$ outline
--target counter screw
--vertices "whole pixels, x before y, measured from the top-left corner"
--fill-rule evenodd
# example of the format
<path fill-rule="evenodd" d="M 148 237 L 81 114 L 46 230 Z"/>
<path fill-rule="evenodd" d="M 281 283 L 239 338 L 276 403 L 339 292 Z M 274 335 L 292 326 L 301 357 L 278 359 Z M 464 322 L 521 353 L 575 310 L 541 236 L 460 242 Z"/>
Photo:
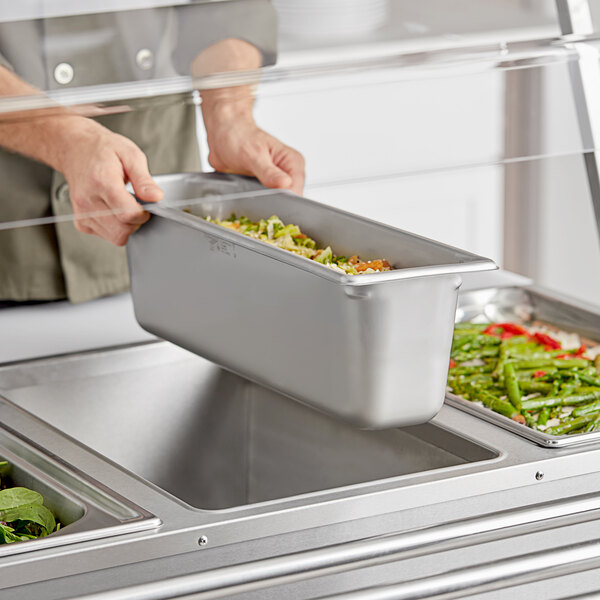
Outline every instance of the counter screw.
<path fill-rule="evenodd" d="M 201 546 L 205 546 L 208 544 L 208 540 L 207 536 L 203 535 L 198 539 L 198 544 Z"/>
<path fill-rule="evenodd" d="M 544 475 L 544 473 L 540 471 L 537 471 L 535 475 L 535 479 L 539 481 L 543 479 Z"/>

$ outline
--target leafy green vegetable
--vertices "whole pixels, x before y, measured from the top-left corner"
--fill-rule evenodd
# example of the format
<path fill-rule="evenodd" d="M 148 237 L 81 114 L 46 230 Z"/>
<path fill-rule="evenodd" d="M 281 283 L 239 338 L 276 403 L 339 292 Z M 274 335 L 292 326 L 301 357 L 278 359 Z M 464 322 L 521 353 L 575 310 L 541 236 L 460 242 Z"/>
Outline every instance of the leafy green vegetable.
<path fill-rule="evenodd" d="M 34 504 L 43 504 L 43 497 L 38 493 L 27 488 L 19 487 L 13 487 L 0 491 L 0 520 L 8 520 L 2 518 L 4 511 L 17 508 L 23 506 Z"/>
<path fill-rule="evenodd" d="M 27 527 L 27 521 L 41 526 L 46 532 L 42 535 L 46 535 L 55 529 L 56 523 L 54 517 L 48 508 L 40 504 L 31 504 L 11 509 L 3 510 L 0 514 L 3 521 L 9 522 L 24 521 L 23 527 Z"/>
<path fill-rule="evenodd" d="M 46 536 L 58 529 L 61 525 L 56 523 L 55 517 L 49 509 L 43 505 L 43 498 L 41 494 L 27 488 L 18 487 L 6 487 L 0 491 L 0 544 L 17 542 Z M 7 485 L 7 481 L 9 481 L 10 465 L 7 461 L 0 461 L 0 469 L 1 483 L 3 487 Z"/>
<path fill-rule="evenodd" d="M 28 536 L 24 536 L 16 535 L 13 528 L 7 525 L 0 523 L 0 544 L 6 543 L 10 543 L 14 542 L 23 541 L 31 538 Z"/>

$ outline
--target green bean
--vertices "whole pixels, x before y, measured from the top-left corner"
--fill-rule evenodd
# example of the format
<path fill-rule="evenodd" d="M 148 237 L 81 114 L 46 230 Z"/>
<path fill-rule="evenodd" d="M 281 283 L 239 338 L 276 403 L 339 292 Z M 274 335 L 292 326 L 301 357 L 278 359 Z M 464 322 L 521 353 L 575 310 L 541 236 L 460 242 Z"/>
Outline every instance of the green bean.
<path fill-rule="evenodd" d="M 597 401 L 578 407 L 571 413 L 576 417 L 600 411 L 600 401 Z"/>
<path fill-rule="evenodd" d="M 511 346 L 517 343 L 517 340 L 521 338 L 518 336 L 511 338 L 507 338 L 501 341 L 498 357 L 496 364 L 492 373 L 492 377 L 496 378 L 502 378 L 503 374 L 503 368 L 504 364 L 508 359 L 508 353 Z"/>
<path fill-rule="evenodd" d="M 453 352 L 461 348 L 476 338 L 478 336 L 475 334 L 471 334 L 458 337 L 456 335 L 453 340 L 452 349 Z"/>
<path fill-rule="evenodd" d="M 493 365 L 489 364 L 484 365 L 479 365 L 467 367 L 461 367 L 459 366 L 450 368 L 449 372 L 454 376 L 461 375 L 468 375 L 478 373 L 488 373 L 493 371 Z"/>
<path fill-rule="evenodd" d="M 575 389 L 574 393 L 578 395 L 582 395 L 589 394 L 600 391 L 600 387 L 584 386 L 577 386 Z"/>
<path fill-rule="evenodd" d="M 469 383 L 472 382 L 477 382 L 493 384 L 494 382 L 489 374 L 485 373 L 475 373 L 470 375 L 460 375 L 456 377 L 451 377 L 452 381 L 460 381 Z"/>
<path fill-rule="evenodd" d="M 585 433 L 597 432 L 600 428 L 600 414 L 598 417 L 589 423 L 588 424 L 584 429 Z"/>
<path fill-rule="evenodd" d="M 600 354 L 598 354 L 594 359 L 594 361 L 593 362 L 596 373 L 600 375 Z"/>
<path fill-rule="evenodd" d="M 477 348 L 471 351 L 459 351 L 455 353 L 450 356 L 457 362 L 463 362 L 474 359 L 491 358 L 495 358 L 498 354 L 497 348 L 485 348 L 481 349 Z"/>
<path fill-rule="evenodd" d="M 565 383 L 559 384 L 559 379 L 553 381 L 552 385 L 552 389 L 548 392 L 547 396 L 554 397 L 564 397 L 576 395 L 579 395 L 579 391 L 575 385 L 571 383 Z"/>
<path fill-rule="evenodd" d="M 531 428 L 535 428 L 536 424 L 536 420 L 533 417 L 530 411 L 522 411 L 522 413 L 521 413 L 524 418 L 527 425 Z"/>
<path fill-rule="evenodd" d="M 578 417 L 579 418 L 572 419 L 568 422 L 546 429 L 545 432 L 551 435 L 562 435 L 581 428 L 590 422 L 595 420 L 599 416 L 599 413 L 591 413 L 591 414 Z"/>
<path fill-rule="evenodd" d="M 536 425 L 539 427 L 539 426 L 543 426 L 547 424 L 550 414 L 550 410 L 548 407 L 544 407 L 540 412 L 537 421 Z"/>
<path fill-rule="evenodd" d="M 539 352 L 539 348 L 535 347 L 536 352 L 525 352 L 524 354 L 520 354 L 515 351 L 511 351 L 510 354 L 511 358 L 518 360 L 531 360 L 548 359 L 557 356 L 566 354 L 570 354 L 573 352 L 566 350 L 561 349 L 555 350 L 550 350 L 543 352 Z M 519 350 L 516 347 L 515 350 Z"/>
<path fill-rule="evenodd" d="M 529 341 L 521 342 L 517 341 L 512 344 L 509 353 L 511 357 L 514 356 L 518 356 L 529 357 L 539 349 Z"/>
<path fill-rule="evenodd" d="M 540 369 L 544 367 L 555 367 L 558 369 L 565 369 L 585 367 L 589 365 L 588 359 L 574 358 L 572 359 L 544 359 L 524 360 L 514 361 L 515 369 Z"/>
<path fill-rule="evenodd" d="M 524 423 L 525 419 L 521 414 L 509 401 L 501 399 L 482 389 L 478 395 L 478 399 L 491 409 L 518 422 Z"/>
<path fill-rule="evenodd" d="M 575 393 L 576 387 L 574 384 L 570 383 L 563 383 L 561 386 L 559 393 L 557 395 L 562 397 L 569 396 Z"/>
<path fill-rule="evenodd" d="M 596 400 L 600 400 L 600 390 L 587 394 L 564 396 L 545 397 L 533 398 L 522 402 L 522 409 L 529 410 L 553 406 L 567 406 L 588 403 Z"/>
<path fill-rule="evenodd" d="M 579 378 L 580 380 L 593 386 L 600 387 L 600 379 L 594 378 L 582 373 L 583 374 L 579 374 Z"/>
<path fill-rule="evenodd" d="M 466 330 L 471 330 L 476 332 L 480 332 L 486 329 L 489 325 L 489 323 L 481 323 L 463 322 L 455 323 L 454 329 L 457 331 L 463 332 Z"/>
<path fill-rule="evenodd" d="M 519 369 L 515 366 L 516 371 L 518 379 L 529 379 L 535 375 L 535 374 L 540 372 L 540 369 Z M 560 377 L 564 371 L 560 371 L 554 368 L 547 369 L 543 369 L 545 374 L 539 377 L 536 377 L 536 379 L 541 379 L 542 377 L 544 381 L 550 378 Z M 513 363 L 514 366 L 518 363 Z"/>
<path fill-rule="evenodd" d="M 523 392 L 532 393 L 547 393 L 552 391 L 553 385 L 550 383 L 536 381 L 520 380 L 519 383 L 520 388 Z"/>
<path fill-rule="evenodd" d="M 519 411 L 521 410 L 521 391 L 519 387 L 519 383 L 516 376 L 515 370 L 513 365 L 509 363 L 505 363 L 503 368 L 504 380 L 504 386 L 511 404 Z"/>

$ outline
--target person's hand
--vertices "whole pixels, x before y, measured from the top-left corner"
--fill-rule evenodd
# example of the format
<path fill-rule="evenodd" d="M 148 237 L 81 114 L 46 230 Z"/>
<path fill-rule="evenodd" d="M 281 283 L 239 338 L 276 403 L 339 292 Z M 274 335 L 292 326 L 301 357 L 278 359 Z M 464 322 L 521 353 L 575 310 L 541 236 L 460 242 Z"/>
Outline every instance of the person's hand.
<path fill-rule="evenodd" d="M 258 127 L 251 116 L 237 113 L 229 114 L 225 111 L 205 117 L 209 150 L 209 162 L 217 171 L 255 176 L 265 187 L 289 189 L 300 195 L 304 187 L 305 169 L 304 159 L 300 153 L 284 144 Z"/>
<path fill-rule="evenodd" d="M 74 225 L 79 231 L 97 235 L 117 245 L 124 245 L 132 233 L 150 217 L 127 191 L 125 185 L 130 182 L 136 194 L 141 200 L 150 202 L 162 200 L 163 193 L 151 178 L 145 155 L 134 143 L 122 136 L 113 133 L 96 122 L 78 114 L 73 110 L 56 105 L 52 111 L 40 110 L 27 111 L 27 118 L 19 120 L 17 112 L 11 121 L 0 121 L 0 146 L 35 159 L 63 173 L 68 184 L 75 217 Z M 0 96 L 39 96 L 40 91 L 26 83 L 6 67 L 0 66 Z M 88 213 L 107 213 L 94 216 Z"/>
<path fill-rule="evenodd" d="M 71 117 L 66 141 L 60 155 L 60 170 L 66 178 L 75 217 L 74 226 L 82 232 L 99 236 L 118 246 L 125 245 L 130 235 L 149 219 L 149 215 L 126 189 L 126 184 L 130 182 L 136 195 L 142 201 L 156 202 L 162 199 L 163 193 L 150 175 L 145 155 L 131 140 L 110 131 L 97 123 L 82 117 Z M 112 210 L 111 214 L 90 215 L 90 213 L 105 213 Z"/>
<path fill-rule="evenodd" d="M 260 51 L 253 45 L 241 39 L 228 38 L 211 45 L 196 56 L 191 67 L 193 77 L 199 78 L 202 111 L 209 148 L 209 162 L 212 167 L 221 172 L 255 176 L 263 185 L 272 188 L 287 188 L 301 195 L 304 186 L 305 170 L 304 159 L 301 154 L 259 128 L 253 119 L 254 87 L 250 84 L 218 88 L 208 87 L 203 89 L 201 77 L 217 73 L 231 73 L 237 71 L 246 71 L 246 77 L 256 78 L 255 85 L 259 80 L 259 74 L 256 70 L 260 67 L 262 59 Z"/>

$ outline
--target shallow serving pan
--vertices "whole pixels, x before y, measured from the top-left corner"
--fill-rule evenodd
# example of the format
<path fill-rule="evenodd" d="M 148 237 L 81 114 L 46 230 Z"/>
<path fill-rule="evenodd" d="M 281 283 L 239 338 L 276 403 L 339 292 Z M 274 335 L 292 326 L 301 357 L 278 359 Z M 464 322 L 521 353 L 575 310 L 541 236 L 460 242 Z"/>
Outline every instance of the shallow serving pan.
<path fill-rule="evenodd" d="M 165 192 L 165 201 L 147 207 L 153 218 L 132 237 L 127 247 L 131 276 L 131 286 L 137 321 L 147 330 L 192 351 L 228 369 L 314 407 L 367 428 L 381 428 L 426 422 L 438 412 L 443 402 L 460 272 L 496 268 L 492 261 L 286 192 L 266 189 L 253 179 L 219 174 L 175 174 L 155 178 Z M 339 254 L 359 254 L 363 259 L 386 258 L 397 270 L 385 273 L 354 276 L 341 274 L 315 262 L 203 220 L 198 216 L 228 217 L 233 212 L 256 219 L 277 214 L 284 222 L 298 224 L 306 233 Z"/>
<path fill-rule="evenodd" d="M 514 322 L 526 325 L 537 321 L 556 326 L 568 332 L 576 333 L 585 338 L 600 343 L 600 308 L 536 286 L 524 287 L 488 288 L 460 293 L 457 308 L 456 321 L 493 322 Z M 447 392 L 447 400 L 449 404 L 509 430 L 542 446 L 553 447 L 561 447 L 600 441 L 600 432 L 554 436 L 529 428 L 491 410 Z"/>
<path fill-rule="evenodd" d="M 120 535 L 156 529 L 162 523 L 157 517 L 80 471 L 57 456 L 41 448 L 38 444 L 7 424 L 17 415 L 18 419 L 39 424 L 42 435 L 50 427 L 15 406 L 0 395 L 0 460 L 8 460 L 12 466 L 11 477 L 14 484 L 32 489 L 43 495 L 44 505 L 50 509 L 61 524 L 60 530 L 45 537 L 27 541 L 0 545 L 0 557 L 62 546 Z"/>

